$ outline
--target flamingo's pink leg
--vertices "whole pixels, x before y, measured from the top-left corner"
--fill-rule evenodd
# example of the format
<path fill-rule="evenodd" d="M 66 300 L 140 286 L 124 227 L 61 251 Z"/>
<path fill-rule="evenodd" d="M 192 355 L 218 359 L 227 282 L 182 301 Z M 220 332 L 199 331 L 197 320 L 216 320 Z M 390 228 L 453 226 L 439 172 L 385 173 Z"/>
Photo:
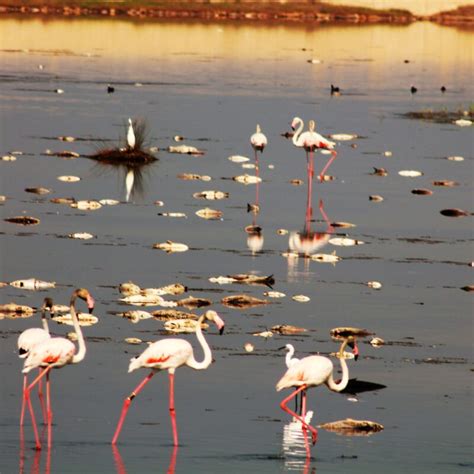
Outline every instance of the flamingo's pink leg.
<path fill-rule="evenodd" d="M 143 380 L 125 400 L 123 406 L 121 415 L 118 423 L 116 429 L 114 436 L 112 440 L 112 445 L 116 444 L 118 438 L 127 413 L 132 400 L 136 397 L 143 388 L 150 380 L 154 376 L 155 372 L 153 371 L 143 379 Z"/>
<path fill-rule="evenodd" d="M 173 474 L 175 473 L 177 454 L 178 450 L 178 446 L 176 444 L 173 449 L 173 450 L 169 466 L 167 472 L 167 474 Z"/>
<path fill-rule="evenodd" d="M 42 383 L 42 382 L 41 378 L 38 384 L 38 396 L 40 403 L 41 408 L 43 417 L 43 421 L 46 425 L 47 423 L 47 411 L 43 394 Z M 42 370 L 43 369 L 39 368 L 39 372 L 41 375 Z"/>
<path fill-rule="evenodd" d="M 331 151 L 332 156 L 331 157 L 326 164 L 321 173 L 319 176 L 319 180 L 322 181 L 323 181 L 325 173 L 334 159 L 337 157 L 337 152 L 335 151 Z"/>
<path fill-rule="evenodd" d="M 26 401 L 26 394 L 27 382 L 27 378 L 26 373 L 23 378 L 23 382 L 22 399 L 22 403 L 20 421 L 20 427 L 22 427 L 24 422 L 24 418 Z"/>
<path fill-rule="evenodd" d="M 176 422 L 176 415 L 174 401 L 174 373 L 170 372 L 169 375 L 170 392 L 169 397 L 170 397 L 169 402 L 169 406 L 171 421 L 173 432 L 173 436 L 174 446 L 178 446 L 178 436 Z"/>
<path fill-rule="evenodd" d="M 317 430 L 306 422 L 303 418 L 293 411 L 288 408 L 287 405 L 288 402 L 299 393 L 307 389 L 307 385 L 303 385 L 297 389 L 280 403 L 281 409 L 285 411 L 289 414 L 294 417 L 301 422 L 303 426 L 310 430 L 312 434 L 312 441 L 314 445 L 317 440 Z"/>
<path fill-rule="evenodd" d="M 31 401 L 28 386 L 25 390 L 24 395 L 30 412 L 35 439 L 36 446 L 34 447 L 38 450 L 41 450 L 41 444 L 39 438 L 36 422 L 34 412 Z"/>
<path fill-rule="evenodd" d="M 123 460 L 118 449 L 114 444 L 112 447 L 114 460 L 116 465 L 117 471 L 118 474 L 127 474 Z"/>
<path fill-rule="evenodd" d="M 53 415 L 51 407 L 50 388 L 49 371 L 46 376 L 46 393 L 47 411 L 47 415 L 48 437 L 48 450 L 50 450 L 52 442 L 51 429 L 52 425 L 52 421 Z"/>

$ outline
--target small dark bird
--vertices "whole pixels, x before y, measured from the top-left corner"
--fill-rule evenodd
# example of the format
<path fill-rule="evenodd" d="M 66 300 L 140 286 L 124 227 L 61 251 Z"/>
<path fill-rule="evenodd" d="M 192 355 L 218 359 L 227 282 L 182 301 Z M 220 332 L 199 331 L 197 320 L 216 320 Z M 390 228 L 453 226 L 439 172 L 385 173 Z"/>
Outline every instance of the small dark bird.
<path fill-rule="evenodd" d="M 404 62 L 406 64 L 408 64 L 410 61 L 407 59 L 405 59 Z"/>
<path fill-rule="evenodd" d="M 411 89 L 410 90 L 412 94 L 415 94 L 418 90 L 415 86 L 411 86 Z"/>
<path fill-rule="evenodd" d="M 113 93 L 115 92 L 115 88 L 113 86 L 109 85 L 107 87 L 107 93 Z"/>
<path fill-rule="evenodd" d="M 445 86 L 443 85 L 440 89 L 442 93 L 446 92 L 446 90 L 447 90 Z"/>
<path fill-rule="evenodd" d="M 340 95 L 340 88 L 337 86 L 333 86 L 335 85 L 331 84 L 331 95 Z"/>

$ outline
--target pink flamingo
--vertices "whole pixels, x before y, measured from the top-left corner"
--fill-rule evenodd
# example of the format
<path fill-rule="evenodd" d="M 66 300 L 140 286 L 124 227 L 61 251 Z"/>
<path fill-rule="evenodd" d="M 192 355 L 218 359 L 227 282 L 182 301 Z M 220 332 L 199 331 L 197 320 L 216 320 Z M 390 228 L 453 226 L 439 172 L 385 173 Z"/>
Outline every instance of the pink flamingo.
<path fill-rule="evenodd" d="M 196 370 L 202 370 L 207 368 L 212 362 L 212 356 L 210 348 L 202 333 L 201 325 L 205 319 L 212 321 L 215 323 L 221 335 L 224 329 L 224 322 L 215 311 L 209 310 L 198 319 L 196 332 L 197 338 L 204 352 L 204 359 L 200 362 L 195 360 L 192 346 L 188 341 L 181 339 L 174 338 L 164 339 L 154 342 L 137 357 L 131 359 L 128 371 L 129 373 L 140 368 L 148 368 L 152 370 L 124 401 L 121 415 L 111 444 L 115 446 L 131 402 L 158 371 L 163 370 L 168 370 L 170 387 L 169 398 L 169 408 L 173 433 L 174 446 L 178 446 L 178 437 L 176 423 L 176 417 L 174 401 L 174 375 L 176 368 L 186 365 Z"/>
<path fill-rule="evenodd" d="M 290 365 L 286 372 L 276 385 L 276 390 L 279 391 L 285 388 L 296 387 L 296 390 L 280 403 L 281 408 L 302 423 L 303 430 L 309 429 L 312 434 L 312 441 L 314 445 L 317 440 L 317 430 L 305 421 L 306 409 L 306 390 L 310 387 L 326 384 L 329 389 L 333 391 L 340 392 L 346 387 L 349 380 L 349 371 L 343 355 L 345 346 L 350 342 L 346 338 L 342 343 L 338 355 L 342 370 L 342 380 L 336 384 L 333 378 L 333 372 L 334 368 L 331 360 L 323 356 L 315 355 L 305 357 Z M 302 401 L 302 413 L 300 415 L 288 408 L 287 403 L 301 392 L 303 396 Z"/>
<path fill-rule="evenodd" d="M 27 357 L 31 349 L 36 345 L 50 338 L 48 323 L 46 316 L 46 311 L 52 312 L 51 311 L 53 304 L 52 299 L 47 297 L 44 300 L 41 310 L 41 315 L 43 328 L 31 328 L 27 329 L 20 334 L 17 342 L 19 357 L 23 359 Z M 27 375 L 25 374 L 23 378 L 23 392 L 21 413 L 20 422 L 20 426 L 23 426 L 24 420 L 25 404 L 26 400 L 25 396 L 27 385 Z M 46 422 L 46 414 L 44 402 L 41 382 L 38 387 L 38 395 L 42 409 L 44 421 Z"/>
<path fill-rule="evenodd" d="M 256 132 L 250 136 L 250 142 L 254 150 L 257 169 L 258 171 L 258 156 L 257 152 L 259 151 L 262 153 L 267 144 L 267 139 L 265 135 L 261 132 L 261 128 L 259 124 L 257 124 L 256 127 Z"/>
<path fill-rule="evenodd" d="M 52 413 L 50 399 L 50 394 L 49 373 L 51 369 L 64 367 L 65 365 L 78 363 L 84 359 L 86 352 L 86 347 L 75 309 L 75 302 L 78 297 L 86 301 L 90 314 L 93 311 L 95 302 L 87 289 L 82 288 L 74 290 L 70 302 L 70 310 L 75 330 L 78 340 L 78 349 L 76 353 L 76 346 L 69 340 L 65 338 L 59 337 L 50 338 L 34 346 L 30 351 L 28 356 L 25 361 L 23 372 L 25 374 L 38 367 L 43 367 L 44 369 L 40 374 L 26 389 L 26 397 L 30 405 L 32 420 L 36 443 L 36 449 L 41 449 L 41 444 L 38 436 L 35 419 L 29 396 L 31 389 L 46 375 L 47 423 L 48 421 L 48 448 L 51 448 L 51 435 Z"/>
<path fill-rule="evenodd" d="M 311 180 L 314 174 L 313 162 L 314 151 L 318 149 L 327 149 L 331 150 L 331 157 L 326 164 L 319 176 L 319 180 L 323 182 L 325 173 L 334 159 L 337 157 L 337 153 L 334 149 L 335 143 L 326 139 L 321 135 L 315 132 L 315 124 L 314 120 L 310 120 L 309 125 L 309 131 L 302 133 L 304 123 L 302 119 L 298 117 L 294 117 L 291 125 L 294 131 L 296 130 L 293 136 L 292 141 L 295 146 L 304 148 L 306 152 L 308 172 Z"/>

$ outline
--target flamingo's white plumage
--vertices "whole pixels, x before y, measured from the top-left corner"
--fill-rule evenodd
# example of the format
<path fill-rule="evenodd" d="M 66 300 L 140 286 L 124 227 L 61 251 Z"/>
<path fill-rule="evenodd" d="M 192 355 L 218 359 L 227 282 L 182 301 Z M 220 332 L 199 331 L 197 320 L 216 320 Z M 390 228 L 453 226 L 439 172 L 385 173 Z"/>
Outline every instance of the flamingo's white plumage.
<path fill-rule="evenodd" d="M 115 445 L 119 436 L 124 421 L 131 402 L 155 374 L 157 372 L 163 370 L 167 370 L 169 374 L 170 388 L 170 395 L 169 406 L 173 432 L 174 445 L 178 446 L 178 437 L 176 425 L 176 418 L 174 404 L 174 375 L 175 369 L 185 365 L 197 370 L 202 370 L 207 368 L 212 362 L 212 356 L 210 348 L 202 333 L 201 324 L 206 319 L 214 322 L 219 330 L 221 335 L 224 329 L 224 322 L 215 311 L 209 310 L 198 319 L 196 334 L 204 353 L 204 359 L 198 363 L 194 357 L 193 348 L 189 342 L 183 339 L 175 338 L 164 339 L 154 342 L 137 357 L 131 359 L 128 371 L 131 372 L 140 368 L 148 368 L 152 370 L 125 400 L 123 406 L 122 411 L 112 442 Z"/>
<path fill-rule="evenodd" d="M 135 135 L 133 127 L 133 123 L 131 119 L 131 118 L 128 119 L 129 127 L 128 125 L 127 139 L 127 143 L 129 148 L 132 149 L 135 147 L 136 141 Z"/>
<path fill-rule="evenodd" d="M 255 133 L 251 135 L 250 140 L 251 145 L 254 150 L 255 156 L 255 160 L 258 166 L 258 157 L 257 152 L 259 151 L 262 153 L 268 142 L 266 136 L 262 133 L 261 128 L 259 124 L 257 124 L 256 127 L 256 131 Z"/>

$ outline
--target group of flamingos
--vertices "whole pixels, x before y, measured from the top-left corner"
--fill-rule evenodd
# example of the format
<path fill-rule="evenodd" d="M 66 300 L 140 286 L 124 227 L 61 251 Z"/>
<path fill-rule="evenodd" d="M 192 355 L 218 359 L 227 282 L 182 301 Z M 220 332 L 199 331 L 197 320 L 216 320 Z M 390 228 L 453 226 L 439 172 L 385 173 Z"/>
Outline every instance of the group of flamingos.
<path fill-rule="evenodd" d="M 68 339 L 61 337 L 51 337 L 45 312 L 52 312 L 53 301 L 46 297 L 41 308 L 43 328 L 30 328 L 21 333 L 18 340 L 19 356 L 25 359 L 22 371 L 24 375 L 22 404 L 20 425 L 23 430 L 25 409 L 27 404 L 31 417 L 37 450 L 42 449 L 30 395 L 32 389 L 37 385 L 44 422 L 47 426 L 49 448 L 52 442 L 51 430 L 53 415 L 51 407 L 50 388 L 50 370 L 78 363 L 84 359 L 86 352 L 86 346 L 76 311 L 76 303 L 77 297 L 86 302 L 90 314 L 94 310 L 95 301 L 87 289 L 81 288 L 74 291 L 70 300 L 70 311 L 78 343 L 77 347 Z M 213 321 L 221 335 L 224 330 L 224 321 L 215 311 L 209 310 L 198 319 L 196 335 L 204 354 L 203 360 L 199 361 L 195 359 L 192 346 L 188 341 L 178 338 L 168 338 L 159 340 L 151 344 L 137 357 L 131 359 L 128 372 L 143 368 L 152 370 L 124 400 L 122 411 L 111 444 L 116 444 L 129 408 L 132 401 L 158 371 L 167 370 L 169 375 L 169 408 L 173 433 L 173 444 L 178 447 L 178 435 L 174 399 L 174 373 L 177 368 L 185 365 L 196 370 L 206 369 L 212 362 L 211 350 L 202 332 L 201 326 L 204 320 Z M 317 442 L 317 430 L 305 421 L 306 409 L 306 390 L 310 387 L 325 384 L 331 390 L 339 392 L 346 387 L 349 379 L 348 367 L 344 359 L 344 349 L 348 343 L 357 357 L 357 347 L 353 338 L 345 338 L 342 342 L 338 355 L 342 370 L 342 378 L 337 384 L 333 377 L 333 364 L 330 359 L 315 354 L 301 359 L 292 358 L 294 350 L 291 345 L 287 345 L 291 352 L 286 358 L 287 370 L 275 386 L 277 391 L 287 388 L 295 388 L 293 392 L 280 403 L 281 408 L 301 423 L 305 438 L 310 430 L 313 444 Z M 307 154 L 308 178 L 312 179 L 314 173 L 313 166 L 313 152 L 319 148 L 332 149 L 334 144 L 314 131 L 315 125 L 314 121 L 310 121 L 308 132 L 302 133 L 303 121 L 296 116 L 292 122 L 292 128 L 298 128 L 293 136 L 293 143 L 298 147 L 303 147 Z M 255 151 L 255 157 L 258 169 L 258 151 L 263 152 L 268 141 L 257 124 L 256 133 L 251 136 L 250 142 Z M 300 408 L 293 411 L 286 404 L 301 393 Z M 39 369 L 39 373 L 31 383 L 27 383 L 27 374 L 34 369 Z M 320 175 L 320 180 L 336 155 L 335 150 Z M 46 402 L 42 392 L 42 380 L 46 378 Z"/>

